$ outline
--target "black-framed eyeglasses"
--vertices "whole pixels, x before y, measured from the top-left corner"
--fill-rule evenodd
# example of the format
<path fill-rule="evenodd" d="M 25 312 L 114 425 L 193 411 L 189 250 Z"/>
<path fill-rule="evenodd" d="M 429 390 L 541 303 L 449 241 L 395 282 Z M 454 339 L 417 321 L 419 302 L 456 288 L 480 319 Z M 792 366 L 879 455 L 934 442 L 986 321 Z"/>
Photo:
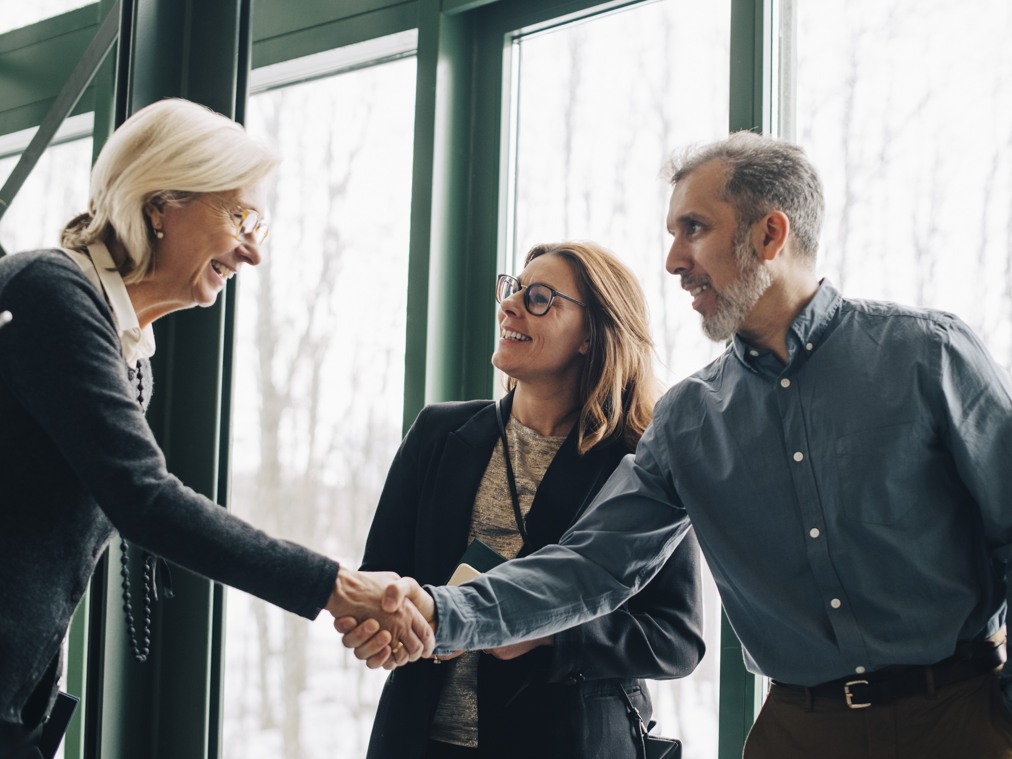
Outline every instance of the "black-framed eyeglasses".
<path fill-rule="evenodd" d="M 544 316 L 550 309 L 556 297 L 565 299 L 586 309 L 586 304 L 554 289 L 543 283 L 534 283 L 524 286 L 515 278 L 506 274 L 498 274 L 496 284 L 496 301 L 501 304 L 505 300 L 523 289 L 523 302 L 526 309 L 532 316 Z"/>

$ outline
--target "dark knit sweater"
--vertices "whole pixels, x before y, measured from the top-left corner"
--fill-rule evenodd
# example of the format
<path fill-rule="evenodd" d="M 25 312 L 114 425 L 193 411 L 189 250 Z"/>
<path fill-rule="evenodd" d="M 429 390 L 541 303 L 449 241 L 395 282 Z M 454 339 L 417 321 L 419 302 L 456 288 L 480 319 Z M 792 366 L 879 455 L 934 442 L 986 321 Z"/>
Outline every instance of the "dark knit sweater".
<path fill-rule="evenodd" d="M 0 331 L 0 721 L 20 723 L 21 708 L 54 657 L 101 553 L 118 531 L 131 542 L 216 581 L 244 590 L 294 613 L 313 619 L 326 603 L 337 575 L 337 563 L 299 546 L 267 536 L 189 488 L 166 470 L 164 458 L 137 403 L 135 387 L 130 383 L 112 315 L 104 299 L 76 265 L 59 251 L 36 251 L 0 258 L 0 311 L 9 310 L 15 319 Z"/>

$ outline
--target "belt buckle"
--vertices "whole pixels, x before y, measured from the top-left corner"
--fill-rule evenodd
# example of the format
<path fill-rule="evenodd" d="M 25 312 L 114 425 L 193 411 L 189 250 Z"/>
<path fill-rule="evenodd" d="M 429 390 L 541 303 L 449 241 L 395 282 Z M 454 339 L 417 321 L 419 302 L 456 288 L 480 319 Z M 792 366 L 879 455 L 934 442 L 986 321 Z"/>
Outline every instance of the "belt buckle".
<path fill-rule="evenodd" d="M 871 702 L 854 702 L 854 694 L 850 691 L 851 686 L 864 685 L 869 685 L 868 680 L 851 680 L 844 684 L 844 693 L 847 707 L 851 709 L 861 709 L 871 707 Z"/>

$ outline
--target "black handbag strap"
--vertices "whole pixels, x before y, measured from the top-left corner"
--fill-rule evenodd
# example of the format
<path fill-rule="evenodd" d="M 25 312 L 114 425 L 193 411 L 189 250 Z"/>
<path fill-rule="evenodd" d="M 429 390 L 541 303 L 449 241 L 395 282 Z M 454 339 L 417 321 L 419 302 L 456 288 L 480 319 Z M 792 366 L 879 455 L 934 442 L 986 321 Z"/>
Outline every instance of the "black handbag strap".
<path fill-rule="evenodd" d="M 519 499 L 509 448 L 506 431 L 506 426 L 502 410 L 502 400 L 495 402 L 496 415 L 503 452 L 507 477 L 516 524 L 524 545 L 529 545 L 529 540 L 520 506 Z"/>
<path fill-rule="evenodd" d="M 641 742 L 648 732 L 648 728 L 639 711 L 633 703 L 628 693 L 623 685 L 619 682 L 618 687 L 625 702 L 627 714 L 632 724 L 634 733 Z"/>
<path fill-rule="evenodd" d="M 636 746 L 638 756 L 644 759 L 681 759 L 681 744 L 678 740 L 649 734 L 649 730 L 655 725 L 652 720 L 649 725 L 645 723 L 640 712 L 634 705 L 623 684 L 619 682 L 618 687 L 625 702 L 627 712 L 631 725 L 633 738 Z"/>

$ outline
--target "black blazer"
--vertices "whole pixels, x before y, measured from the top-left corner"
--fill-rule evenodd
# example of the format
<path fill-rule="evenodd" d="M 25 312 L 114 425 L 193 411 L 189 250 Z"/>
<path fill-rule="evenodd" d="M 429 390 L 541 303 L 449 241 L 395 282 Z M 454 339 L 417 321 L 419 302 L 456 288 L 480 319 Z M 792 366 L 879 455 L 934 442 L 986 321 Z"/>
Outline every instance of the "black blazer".
<path fill-rule="evenodd" d="M 698 548 L 691 530 L 659 573 L 643 590 L 615 612 L 556 635 L 554 647 L 540 647 L 507 663 L 483 654 L 479 665 L 479 742 L 484 756 L 519 757 L 636 757 L 628 718 L 619 687 L 623 685 L 647 720 L 652 709 L 641 678 L 664 679 L 690 674 L 704 653 Z M 421 411 L 393 460 L 366 544 L 363 570 L 390 570 L 428 584 L 445 584 L 466 547 L 474 498 L 499 436 L 494 403 L 485 400 L 431 405 Z M 598 446 L 581 456 L 577 451 L 575 429 L 563 443 L 541 482 L 525 522 L 531 544 L 521 555 L 558 540 L 595 496 L 628 450 L 623 443 Z M 423 754 L 446 666 L 423 660 L 393 671 L 384 687 L 369 745 L 368 759 L 409 759 Z M 504 412 L 513 399 L 506 397 Z"/>

